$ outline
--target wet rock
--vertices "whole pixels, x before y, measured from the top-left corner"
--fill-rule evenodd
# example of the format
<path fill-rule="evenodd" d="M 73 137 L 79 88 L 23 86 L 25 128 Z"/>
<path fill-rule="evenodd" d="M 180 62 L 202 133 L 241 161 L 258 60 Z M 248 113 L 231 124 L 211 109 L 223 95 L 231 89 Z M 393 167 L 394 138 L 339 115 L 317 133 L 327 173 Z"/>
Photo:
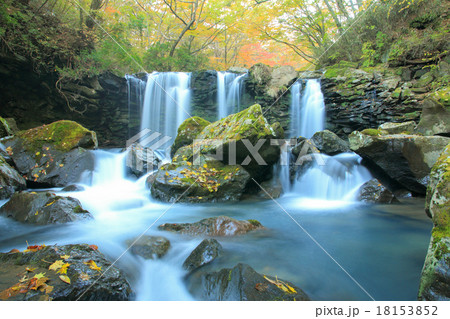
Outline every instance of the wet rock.
<path fill-rule="evenodd" d="M 311 142 L 315 145 L 317 149 L 326 154 L 330 155 L 334 155 L 350 151 L 348 144 L 334 133 L 328 130 L 324 130 L 315 133 L 311 139 Z"/>
<path fill-rule="evenodd" d="M 446 88 L 448 89 L 443 89 L 430 96 L 425 99 L 423 103 L 423 107 L 421 116 L 420 121 L 417 127 L 417 131 L 425 135 L 441 135 L 450 136 L 450 101 L 449 103 L 450 95 L 450 89 Z"/>
<path fill-rule="evenodd" d="M 432 219 L 434 225 L 427 254 L 422 271 L 421 279 L 418 296 L 419 300 L 435 301 L 446 300 L 450 300 L 450 174 L 450 143 L 445 149 L 433 167 L 430 177 L 430 181 L 427 189 L 426 204 L 426 212 Z"/>
<path fill-rule="evenodd" d="M 26 293 L 19 293 L 6 300 L 20 300 L 24 301 L 37 300 L 73 301 L 77 300 L 90 301 L 119 301 L 131 299 L 132 295 L 130 286 L 120 270 L 112 265 L 100 251 L 94 250 L 86 244 L 77 245 L 49 246 L 37 251 L 10 253 L 0 253 L 0 291 L 3 291 L 19 283 L 21 277 L 32 278 L 35 274 L 44 273 L 48 279 L 45 283 L 53 288 L 50 292 L 28 289 Z M 70 264 L 66 275 L 70 280 L 70 284 L 65 283 L 59 278 L 61 274 L 49 269 L 49 265 L 61 259 L 63 255 L 70 256 L 63 261 Z M 92 269 L 89 264 L 92 260 L 99 267 L 99 270 Z M 37 268 L 31 273 L 26 271 L 27 268 Z"/>
<path fill-rule="evenodd" d="M 201 155 L 199 164 L 193 164 L 189 161 L 182 158 L 175 162 L 161 166 L 157 172 L 148 177 L 147 182 L 150 187 L 152 197 L 165 202 L 213 202 L 236 201 L 241 198 L 250 179 L 250 175 L 239 165 L 225 165 L 221 162 Z"/>
<path fill-rule="evenodd" d="M 168 231 L 194 236 L 232 236 L 244 234 L 250 231 L 265 228 L 257 220 L 238 220 L 225 216 L 218 216 L 220 217 L 215 217 L 204 219 L 194 223 L 179 223 L 181 224 L 168 223 L 160 225 L 157 229 Z"/>
<path fill-rule="evenodd" d="M 164 237 L 160 236 L 143 236 L 136 241 L 134 240 L 129 240 L 126 242 L 127 246 L 131 247 L 130 249 L 133 254 L 143 257 L 145 259 L 155 259 L 163 257 L 166 254 L 170 247 L 170 241 Z"/>
<path fill-rule="evenodd" d="M 138 143 L 134 143 L 128 147 L 127 150 L 126 164 L 127 166 L 135 176 L 140 177 L 158 168 L 158 166 L 161 161 L 156 155 L 154 151 L 150 148 L 144 147 Z"/>
<path fill-rule="evenodd" d="M 386 204 L 397 203 L 399 202 L 395 195 L 382 185 L 381 182 L 376 179 L 372 179 L 361 186 L 358 191 L 358 200 L 368 203 Z"/>
<path fill-rule="evenodd" d="M 199 287 L 192 293 L 203 300 L 214 301 L 306 301 L 310 300 L 306 293 L 292 283 L 269 276 L 264 277 L 249 266 L 245 264 L 239 264 L 230 270 L 226 268 L 219 271 L 205 274 L 198 279 L 197 286 L 193 283 L 192 287 Z"/>
<path fill-rule="evenodd" d="M 171 155 L 173 156 L 179 148 L 192 144 L 194 140 L 201 133 L 203 129 L 211 123 L 197 116 L 195 116 L 185 120 L 178 128 L 177 135 L 173 144 L 171 148 Z"/>
<path fill-rule="evenodd" d="M 81 220 L 91 219 L 92 215 L 87 211 L 82 208 L 80 203 L 77 199 L 69 197 L 63 197 L 47 192 L 42 192 L 38 193 L 34 192 L 20 192 L 12 195 L 11 199 L 0 208 L 0 215 L 11 218 L 20 222 L 35 224 L 40 225 L 55 224 L 71 222 Z"/>
<path fill-rule="evenodd" d="M 296 158 L 309 154 L 321 153 L 320 152 L 313 142 L 309 139 L 304 138 L 301 138 L 297 139 L 298 143 L 292 148 L 292 153 Z"/>
<path fill-rule="evenodd" d="M 414 132 L 416 124 L 414 121 L 406 121 L 408 122 L 396 123 L 388 122 L 383 124 L 378 127 L 379 130 L 383 131 L 383 134 L 399 134 L 403 133 L 407 134 L 411 134 Z"/>
<path fill-rule="evenodd" d="M 183 268 L 188 271 L 192 271 L 201 267 L 202 266 L 211 262 L 218 257 L 223 249 L 221 245 L 217 240 L 213 239 L 204 239 L 192 252 L 183 263 Z"/>
<path fill-rule="evenodd" d="M 4 158 L 0 154 L 0 200 L 8 198 L 17 191 L 24 190 L 26 187 L 26 182 L 24 178 L 14 169 L 6 162 Z"/>
<path fill-rule="evenodd" d="M 262 189 L 257 193 L 257 197 L 261 199 L 276 199 L 280 197 L 283 192 L 283 187 L 279 179 L 275 178 L 274 180 L 268 181 L 263 182 L 260 184 Z"/>
<path fill-rule="evenodd" d="M 79 185 L 70 185 L 65 187 L 60 191 L 65 192 L 80 192 L 85 190 L 85 188 Z"/>
<path fill-rule="evenodd" d="M 349 135 L 350 148 L 362 157 L 368 164 L 370 169 L 383 171 L 388 178 L 399 184 L 404 188 L 412 192 L 417 195 L 425 195 L 427 182 L 427 177 L 440 154 L 450 141 L 450 139 L 445 137 L 435 136 L 402 135 L 390 135 L 384 136 L 369 132 L 356 132 Z"/>
<path fill-rule="evenodd" d="M 93 155 L 86 151 L 85 148 L 92 149 L 97 147 L 97 141 L 95 132 L 90 131 L 75 122 L 69 121 L 59 121 L 51 124 L 16 133 L 14 137 L 5 141 L 5 146 L 11 148 L 11 157 L 19 173 L 25 175 L 31 186 L 36 185 L 40 187 L 63 187 L 71 183 L 78 182 L 83 172 L 87 170 L 93 170 L 94 164 Z"/>

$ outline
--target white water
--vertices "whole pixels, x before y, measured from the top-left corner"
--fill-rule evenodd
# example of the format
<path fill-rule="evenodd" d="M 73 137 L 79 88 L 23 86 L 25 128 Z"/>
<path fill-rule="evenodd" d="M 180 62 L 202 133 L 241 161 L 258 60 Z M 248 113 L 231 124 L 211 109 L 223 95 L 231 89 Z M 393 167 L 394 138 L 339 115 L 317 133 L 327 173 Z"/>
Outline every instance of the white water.
<path fill-rule="evenodd" d="M 169 72 L 159 73 L 155 72 L 148 75 L 147 84 L 145 89 L 141 125 L 141 130 L 148 129 L 154 132 L 158 132 L 166 136 L 172 137 L 172 142 L 176 136 L 178 126 L 186 119 L 190 116 L 190 102 L 191 98 L 190 81 L 191 76 L 190 73 L 174 72 Z"/>
<path fill-rule="evenodd" d="M 217 85 L 218 91 L 217 95 L 218 111 L 218 115 L 217 120 L 221 119 L 229 115 L 240 111 L 241 109 L 242 82 L 248 74 L 238 74 L 229 72 L 217 71 Z"/>
<path fill-rule="evenodd" d="M 321 86 L 319 81 L 315 79 L 311 79 L 306 81 L 306 86 L 302 94 L 301 92 L 302 88 L 301 83 L 297 82 L 291 87 L 291 136 L 294 137 L 302 136 L 310 139 L 316 132 L 324 129 L 325 117 L 325 107 L 323 94 L 321 90 Z"/>

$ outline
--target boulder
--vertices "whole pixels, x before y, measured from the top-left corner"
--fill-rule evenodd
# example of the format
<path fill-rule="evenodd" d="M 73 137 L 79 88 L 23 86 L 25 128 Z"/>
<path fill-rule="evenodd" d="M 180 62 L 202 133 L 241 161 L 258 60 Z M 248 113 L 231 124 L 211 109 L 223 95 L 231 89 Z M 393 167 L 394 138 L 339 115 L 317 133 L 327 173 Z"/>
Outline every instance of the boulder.
<path fill-rule="evenodd" d="M 158 168 L 158 166 L 161 161 L 156 155 L 152 148 L 144 147 L 138 143 L 134 143 L 127 148 L 126 165 L 135 176 L 140 177 Z"/>
<path fill-rule="evenodd" d="M 155 259 L 163 257 L 166 254 L 170 247 L 170 241 L 164 237 L 160 236 L 143 236 L 137 239 L 127 240 L 126 245 L 130 247 L 130 251 L 134 254 L 142 257 L 145 259 Z"/>
<path fill-rule="evenodd" d="M 397 123 L 387 122 L 379 126 L 378 129 L 382 131 L 382 134 L 400 134 L 402 133 L 407 134 L 411 134 L 415 131 L 416 123 L 413 121 L 406 121 L 408 122 Z"/>
<path fill-rule="evenodd" d="M 183 268 L 190 272 L 197 269 L 206 264 L 210 263 L 220 255 L 223 249 L 220 243 L 215 239 L 204 239 L 191 253 L 183 263 Z"/>
<path fill-rule="evenodd" d="M 381 182 L 376 179 L 372 179 L 361 186 L 358 191 L 358 200 L 368 203 L 385 204 L 397 203 L 399 202 L 395 195 L 386 188 Z"/>
<path fill-rule="evenodd" d="M 222 153 L 217 159 L 227 164 L 233 165 L 238 164 L 242 165 L 249 174 L 255 179 L 262 180 L 267 177 L 271 167 L 279 160 L 280 149 L 279 145 L 272 145 L 271 139 L 277 138 L 277 134 L 265 119 L 260 105 L 256 104 L 238 113 L 230 115 L 205 127 L 197 137 L 198 142 L 189 146 L 181 148 L 176 152 L 175 157 L 180 156 L 189 158 L 193 157 L 194 151 L 206 155 L 216 155 Z M 251 149 L 256 149 L 252 153 Z"/>
<path fill-rule="evenodd" d="M 85 148 L 92 149 L 97 147 L 97 141 L 95 132 L 90 131 L 73 121 L 58 121 L 51 124 L 42 126 L 25 131 L 17 132 L 13 138 L 9 139 L 4 142 L 5 146 L 11 150 L 11 157 L 16 167 L 20 174 L 24 175 L 31 185 L 36 185 L 40 187 L 63 187 L 71 183 L 78 182 L 83 172 L 87 170 L 93 170 L 94 164 L 94 160 L 93 155 L 85 150 Z"/>
<path fill-rule="evenodd" d="M 424 100 L 423 105 L 420 121 L 417 127 L 417 131 L 425 135 L 441 135 L 450 136 L 450 89 L 446 88 L 448 89 L 443 89 L 428 97 Z"/>
<path fill-rule="evenodd" d="M 319 151 L 328 155 L 334 155 L 350 151 L 348 144 L 334 133 L 328 130 L 324 130 L 315 133 L 311 139 L 311 141 L 316 147 Z"/>
<path fill-rule="evenodd" d="M 65 187 L 60 190 L 63 192 L 81 192 L 85 190 L 84 186 L 78 185 L 73 184 Z"/>
<path fill-rule="evenodd" d="M 80 220 L 92 219 L 92 215 L 87 211 L 82 208 L 80 203 L 77 199 L 69 197 L 61 197 L 49 192 L 19 192 L 13 194 L 10 200 L 0 208 L 0 215 L 11 218 L 17 221 L 39 225 L 56 224 L 65 223 Z"/>
<path fill-rule="evenodd" d="M 430 181 L 427 189 L 426 204 L 426 212 L 432 219 L 434 225 L 427 254 L 422 271 L 420 286 L 418 295 L 418 299 L 430 301 L 450 300 L 450 145 L 448 145 L 443 152 L 433 167 L 430 176 Z"/>
<path fill-rule="evenodd" d="M 26 182 L 24 178 L 14 169 L 6 162 L 4 158 L 0 154 L 0 200 L 8 198 L 17 191 L 26 189 Z"/>
<path fill-rule="evenodd" d="M 157 229 L 168 231 L 194 236 L 232 236 L 244 234 L 250 231 L 265 228 L 257 220 L 238 220 L 225 216 L 218 216 L 204 219 L 194 223 L 182 223 L 178 224 L 168 223 L 160 225 Z"/>
<path fill-rule="evenodd" d="M 268 95 L 274 98 L 278 97 L 280 93 L 288 89 L 289 86 L 296 80 L 298 76 L 298 72 L 291 66 L 285 65 L 272 69 L 270 82 L 269 82 L 267 90 L 267 95 Z"/>
<path fill-rule="evenodd" d="M 450 139 L 445 137 L 435 136 L 401 135 L 378 135 L 374 133 L 356 131 L 349 135 L 350 148 L 362 157 L 367 162 L 370 169 L 383 171 L 387 177 L 417 195 L 425 195 L 428 179 L 432 166 L 434 165 L 440 154 L 450 141 Z"/>
<path fill-rule="evenodd" d="M 283 186 L 278 178 L 274 178 L 273 180 L 267 181 L 260 183 L 262 190 L 261 188 L 257 194 L 257 197 L 261 199 L 276 199 L 280 197 L 283 192 Z"/>
<path fill-rule="evenodd" d="M 192 144 L 193 142 L 203 129 L 211 123 L 197 116 L 192 117 L 187 119 L 178 127 L 177 135 L 173 144 L 171 148 L 171 155 L 173 156 L 179 148 Z"/>
<path fill-rule="evenodd" d="M 254 65 L 249 69 L 249 75 L 252 81 L 253 81 L 259 86 L 263 86 L 263 87 L 267 86 L 269 82 L 271 79 L 272 68 L 269 66 L 262 63 L 258 63 Z"/>
<path fill-rule="evenodd" d="M 296 158 L 309 154 L 321 153 L 320 152 L 316 146 L 314 145 L 310 139 L 303 138 L 299 138 L 297 139 L 297 143 L 292 149 L 292 153 Z"/>
<path fill-rule="evenodd" d="M 25 301 L 40 300 L 73 301 L 77 300 L 88 301 L 115 301 L 130 300 L 132 296 L 131 288 L 121 271 L 110 263 L 101 252 L 85 244 L 78 245 L 50 246 L 31 246 L 24 252 L 0 253 L 0 298 L 4 300 L 16 300 Z M 65 274 L 59 272 L 64 264 L 68 264 Z"/>
<path fill-rule="evenodd" d="M 201 160 L 199 164 L 195 165 L 191 162 L 186 160 L 182 160 L 166 164 L 160 167 L 158 171 L 148 177 L 147 183 L 150 187 L 152 197 L 165 202 L 212 202 L 235 201 L 239 200 L 243 194 L 247 184 L 250 179 L 250 175 L 239 165 L 225 165 L 221 162 L 207 157 L 201 156 Z"/>
<path fill-rule="evenodd" d="M 309 301 L 310 299 L 306 293 L 292 283 L 269 276 L 263 276 L 246 264 L 239 264 L 230 269 L 226 268 L 219 271 L 203 274 L 200 278 L 192 277 L 192 282 L 191 287 L 198 287 L 198 289 L 194 289 L 193 294 L 201 300 L 216 301 Z"/>

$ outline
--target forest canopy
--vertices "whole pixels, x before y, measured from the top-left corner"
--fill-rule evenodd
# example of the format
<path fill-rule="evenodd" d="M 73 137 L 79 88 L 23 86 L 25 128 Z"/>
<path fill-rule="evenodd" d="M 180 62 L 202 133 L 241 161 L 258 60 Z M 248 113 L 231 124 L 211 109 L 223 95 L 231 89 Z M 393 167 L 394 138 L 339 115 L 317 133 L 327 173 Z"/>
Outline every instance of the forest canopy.
<path fill-rule="evenodd" d="M 33 60 L 36 70 L 55 70 L 64 76 L 74 78 L 108 69 L 120 74 L 147 71 L 190 71 L 204 69 L 226 70 L 231 67 L 249 67 L 257 62 L 272 65 L 291 65 L 298 69 L 315 68 L 336 63 L 343 60 L 370 66 L 383 62 L 402 63 L 422 58 L 435 59 L 446 49 L 447 20 L 441 12 L 448 13 L 448 2 L 439 0 L 327 0 L 84 0 L 4 0 L 0 6 L 0 33 L 2 50 Z M 432 35 L 425 41 L 420 40 L 427 36 L 427 32 Z"/>

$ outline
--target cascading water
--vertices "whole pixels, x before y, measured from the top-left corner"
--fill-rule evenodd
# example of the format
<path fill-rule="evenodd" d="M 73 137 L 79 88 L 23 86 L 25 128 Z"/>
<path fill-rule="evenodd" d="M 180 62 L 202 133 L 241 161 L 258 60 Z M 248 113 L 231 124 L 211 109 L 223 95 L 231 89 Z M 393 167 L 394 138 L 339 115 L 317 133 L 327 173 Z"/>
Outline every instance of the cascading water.
<path fill-rule="evenodd" d="M 249 75 L 246 73 L 240 74 L 229 72 L 217 71 L 217 85 L 218 91 L 217 95 L 218 111 L 218 119 L 223 118 L 233 113 L 239 112 L 241 110 L 242 82 Z"/>
<path fill-rule="evenodd" d="M 369 180 L 371 176 L 367 169 L 360 165 L 360 157 L 353 153 L 346 153 L 334 156 L 329 156 L 320 154 L 310 155 L 312 160 L 312 165 L 306 170 L 300 170 L 301 174 L 297 176 L 293 186 L 291 187 L 289 180 L 289 164 L 280 167 L 280 179 L 285 192 L 291 191 L 297 195 L 304 197 L 322 200 L 333 201 L 352 201 L 356 191 L 364 182 Z M 298 81 L 291 87 L 291 136 L 296 137 L 300 136 L 311 138 L 316 132 L 324 129 L 325 115 L 325 108 L 324 99 L 321 89 L 320 83 L 317 79 L 308 80 L 302 93 L 302 83 Z"/>
<path fill-rule="evenodd" d="M 174 72 L 159 73 L 155 72 L 148 75 L 144 96 L 141 124 L 141 130 L 148 129 L 154 132 L 158 132 L 164 135 L 174 138 L 176 137 L 178 127 L 183 121 L 189 117 L 191 93 L 190 86 L 190 73 Z"/>
<path fill-rule="evenodd" d="M 325 115 L 325 108 L 324 99 L 319 80 L 315 79 L 307 80 L 304 91 L 301 93 L 302 86 L 300 82 L 296 82 L 291 88 L 291 136 L 294 137 L 302 136 L 310 139 L 316 132 L 324 129 Z"/>

